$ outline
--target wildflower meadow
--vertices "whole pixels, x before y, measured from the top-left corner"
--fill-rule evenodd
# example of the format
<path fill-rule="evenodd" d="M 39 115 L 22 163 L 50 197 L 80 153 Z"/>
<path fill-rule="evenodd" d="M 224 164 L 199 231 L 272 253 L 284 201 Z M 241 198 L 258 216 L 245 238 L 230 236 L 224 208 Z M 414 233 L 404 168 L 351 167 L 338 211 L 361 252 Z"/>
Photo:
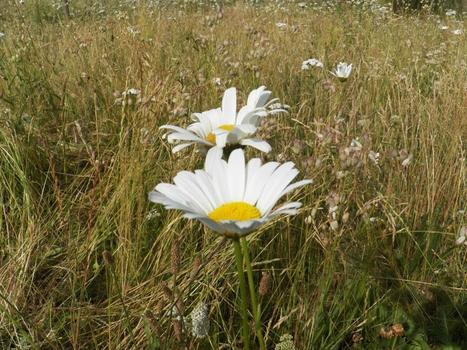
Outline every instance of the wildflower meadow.
<path fill-rule="evenodd" d="M 346 349 L 467 350 L 467 189 L 466 172 L 467 110 L 467 43 L 465 29 L 466 1 L 370 0 L 317 1 L 269 0 L 0 0 L 0 349 L 145 349 L 342 350 Z"/>

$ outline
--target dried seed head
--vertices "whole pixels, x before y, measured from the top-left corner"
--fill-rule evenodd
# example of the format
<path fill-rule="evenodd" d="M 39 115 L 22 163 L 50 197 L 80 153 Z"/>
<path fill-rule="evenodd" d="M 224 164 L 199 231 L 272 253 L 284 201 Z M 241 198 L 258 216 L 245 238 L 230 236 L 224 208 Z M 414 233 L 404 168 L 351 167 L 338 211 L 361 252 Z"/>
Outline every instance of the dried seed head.
<path fill-rule="evenodd" d="M 202 259 L 200 255 L 197 255 L 194 260 L 193 263 L 192 270 L 190 274 L 190 279 L 194 279 L 198 273 L 201 267 L 202 263 Z"/>
<path fill-rule="evenodd" d="M 113 263 L 113 258 L 112 254 L 108 250 L 104 250 L 102 253 L 102 255 L 106 268 L 110 268 Z"/>
<path fill-rule="evenodd" d="M 400 337 L 404 335 L 405 333 L 405 331 L 403 325 L 399 323 L 398 323 L 391 326 L 391 330 L 392 330 L 395 337 Z"/>
<path fill-rule="evenodd" d="M 154 314 L 149 310 L 148 309 L 145 313 L 146 320 L 147 320 L 150 327 L 153 332 L 159 337 L 162 335 L 162 330 Z"/>
<path fill-rule="evenodd" d="M 382 327 L 379 332 L 380 337 L 384 338 L 385 339 L 390 339 L 394 337 L 394 333 L 392 329 L 390 328 Z"/>
<path fill-rule="evenodd" d="M 183 337 L 183 331 L 182 324 L 181 320 L 176 319 L 174 320 L 173 321 L 173 327 L 176 339 L 180 342 L 182 341 Z"/>
<path fill-rule="evenodd" d="M 174 295 L 172 291 L 167 285 L 165 282 L 162 282 L 161 284 L 162 290 L 165 296 L 168 300 L 173 300 Z"/>
<path fill-rule="evenodd" d="M 203 338 L 209 334 L 209 326 L 210 328 L 208 313 L 209 312 L 208 307 L 205 303 L 201 302 L 194 308 L 191 314 L 192 328 L 192 333 L 194 337 L 199 338 Z"/>
<path fill-rule="evenodd" d="M 262 296 L 266 295 L 268 293 L 270 285 L 270 274 L 267 272 L 262 272 L 262 275 L 259 286 L 259 295 Z"/>
<path fill-rule="evenodd" d="M 176 240 L 172 243 L 171 252 L 171 271 L 173 275 L 177 275 L 179 273 L 180 269 L 180 253 L 179 244 L 178 240 Z"/>

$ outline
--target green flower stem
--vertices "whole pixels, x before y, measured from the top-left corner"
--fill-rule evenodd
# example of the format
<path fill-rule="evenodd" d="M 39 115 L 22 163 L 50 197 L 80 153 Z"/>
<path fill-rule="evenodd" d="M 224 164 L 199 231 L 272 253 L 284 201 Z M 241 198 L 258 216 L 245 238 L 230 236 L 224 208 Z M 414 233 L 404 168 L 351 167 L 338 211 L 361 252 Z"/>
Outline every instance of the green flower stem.
<path fill-rule="evenodd" d="M 234 246 L 237 270 L 239 279 L 241 300 L 242 329 L 243 345 L 244 350 L 250 350 L 249 326 L 248 322 L 247 303 L 246 283 L 243 268 L 243 257 L 239 240 L 237 239 L 232 239 Z"/>
<path fill-rule="evenodd" d="M 246 264 L 248 281 L 249 286 L 251 305 L 252 303 L 253 314 L 255 321 L 255 326 L 256 336 L 259 342 L 260 348 L 262 350 L 266 350 L 266 347 L 262 332 L 261 315 L 260 306 L 257 301 L 256 292 L 253 276 L 252 268 L 250 259 L 249 246 L 245 237 L 240 239 L 243 252 L 243 256 L 245 264 Z"/>

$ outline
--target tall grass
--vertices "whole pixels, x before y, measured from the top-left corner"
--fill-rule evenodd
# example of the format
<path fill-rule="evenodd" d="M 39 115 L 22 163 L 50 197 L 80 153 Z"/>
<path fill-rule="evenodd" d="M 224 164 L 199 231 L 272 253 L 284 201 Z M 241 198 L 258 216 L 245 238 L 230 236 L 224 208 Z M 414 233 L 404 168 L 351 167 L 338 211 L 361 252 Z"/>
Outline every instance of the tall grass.
<path fill-rule="evenodd" d="M 45 1 L 28 1 L 23 5 L 8 0 L 1 5 L 0 44 L 0 339 L 1 349 L 121 349 L 236 348 L 240 334 L 240 320 L 235 310 L 235 260 L 232 248 L 213 232 L 149 203 L 147 194 L 157 182 L 169 181 L 178 170 L 202 167 L 202 156 L 190 149 L 174 157 L 157 127 L 167 122 L 188 125 L 190 113 L 218 106 L 224 89 L 236 85 L 244 99 L 250 90 L 263 84 L 291 108 L 289 115 L 278 116 L 261 129 L 274 148 L 267 160 L 292 160 L 314 184 L 301 193 L 304 206 L 301 215 L 269 225 L 250 238 L 255 278 L 259 281 L 263 272 L 271 275 L 269 292 L 261 298 L 263 327 L 269 348 L 273 349 L 282 334 L 292 334 L 296 349 L 466 349 L 467 289 L 465 246 L 454 245 L 456 235 L 465 220 L 466 52 L 465 36 L 450 33 L 466 23 L 444 18 L 450 30 L 439 30 L 438 18 L 427 13 L 416 17 L 383 16 L 342 4 L 331 8 L 300 8 L 294 4 L 251 6 L 240 4 L 222 7 L 160 7 L 143 4 L 123 5 L 110 1 L 86 7 L 85 2 L 71 2 L 72 19 L 66 22 L 60 9 Z M 201 301 L 209 304 L 210 337 L 197 340 L 190 335 L 188 318 L 184 319 L 185 330 L 175 338 L 173 305 L 186 316 Z M 354 64 L 354 72 L 347 83 L 340 83 L 324 70 L 301 71 L 301 61 L 313 57 L 321 59 L 329 71 L 340 60 Z M 179 249 L 180 269 L 176 277 L 171 274 L 172 245 Z M 384 331 L 399 323 L 404 327 L 404 336 L 383 337 Z M 142 91 L 136 98 L 121 95 L 131 87 Z M 379 153 L 378 165 L 371 159 L 370 151 Z M 277 27 L 275 22 L 286 22 L 285 30 Z"/>

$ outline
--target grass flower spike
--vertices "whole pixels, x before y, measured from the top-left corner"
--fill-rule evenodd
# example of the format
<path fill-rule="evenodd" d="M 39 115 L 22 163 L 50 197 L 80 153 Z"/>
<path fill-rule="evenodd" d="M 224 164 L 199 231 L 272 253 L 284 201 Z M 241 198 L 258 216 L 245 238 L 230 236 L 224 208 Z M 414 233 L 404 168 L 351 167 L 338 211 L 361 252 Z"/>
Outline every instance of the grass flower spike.
<path fill-rule="evenodd" d="M 264 152 L 268 152 L 272 149 L 267 142 L 253 137 L 256 132 L 260 119 L 271 114 L 286 112 L 281 108 L 269 108 L 276 105 L 277 99 L 270 100 L 271 94 L 263 85 L 259 88 L 254 90 L 249 94 L 246 105 L 241 108 L 237 114 L 237 96 L 235 88 L 230 88 L 225 91 L 222 102 L 222 107 L 199 113 L 193 113 L 193 119 L 194 123 L 190 124 L 186 129 L 180 127 L 169 125 L 164 125 L 160 128 L 170 130 L 168 137 L 169 142 L 183 142 L 173 147 L 173 153 L 177 152 L 186 147 L 197 144 L 205 148 L 216 146 L 223 148 L 229 145 L 235 145 L 250 146 Z"/>
<path fill-rule="evenodd" d="M 346 81 L 349 77 L 352 71 L 352 64 L 348 64 L 344 62 L 340 62 L 337 66 L 333 73 L 332 71 L 331 73 L 341 81 Z"/>
<path fill-rule="evenodd" d="M 184 217 L 198 220 L 220 234 L 233 238 L 245 236 L 272 218 L 281 215 L 292 215 L 297 213 L 297 209 L 301 206 L 301 202 L 290 202 L 276 208 L 276 204 L 281 197 L 294 190 L 311 182 L 311 180 L 304 180 L 291 184 L 294 178 L 299 174 L 292 161 L 282 164 L 275 162 L 269 162 L 262 165 L 260 159 L 255 158 L 246 163 L 243 150 L 239 149 L 234 150 L 227 161 L 222 159 L 222 149 L 215 147 L 208 151 L 205 163 L 205 169 L 193 172 L 181 171 L 174 178 L 174 184 L 162 183 L 156 186 L 155 190 L 149 193 L 149 199 L 153 202 L 162 204 L 168 209 L 176 209 L 184 211 Z"/>

